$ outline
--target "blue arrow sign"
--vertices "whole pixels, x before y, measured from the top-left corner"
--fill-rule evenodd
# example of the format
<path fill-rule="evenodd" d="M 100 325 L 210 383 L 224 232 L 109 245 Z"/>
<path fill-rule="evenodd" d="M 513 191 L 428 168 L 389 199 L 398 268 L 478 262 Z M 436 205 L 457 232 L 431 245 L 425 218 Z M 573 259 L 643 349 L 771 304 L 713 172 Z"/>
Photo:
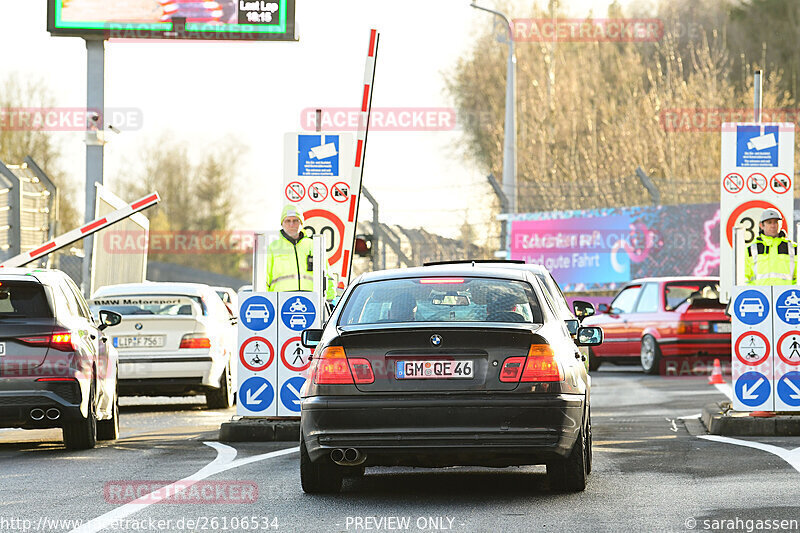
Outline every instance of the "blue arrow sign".
<path fill-rule="evenodd" d="M 800 290 L 794 289 L 789 289 L 782 293 L 777 299 L 775 303 L 775 312 L 782 321 L 790 325 L 795 325 L 800 324 Z"/>
<path fill-rule="evenodd" d="M 800 372 L 792 371 L 782 376 L 778 382 L 777 389 L 777 394 L 784 404 L 794 407 L 800 406 Z"/>
<path fill-rule="evenodd" d="M 743 323 L 750 325 L 755 325 L 760 323 L 766 319 L 770 312 L 770 304 L 768 298 L 761 292 L 754 290 L 745 290 L 738 295 L 734 302 L 733 310 L 736 317 Z"/>
<path fill-rule="evenodd" d="M 301 390 L 307 378 L 300 376 L 295 376 L 286 381 L 281 388 L 280 393 L 280 400 L 285 407 L 291 411 L 296 412 L 301 412 Z"/>
<path fill-rule="evenodd" d="M 291 296 L 281 307 L 281 319 L 286 326 L 295 331 L 301 331 L 310 327 L 314 322 L 316 315 L 316 310 L 314 305 L 310 299 L 302 296 Z"/>
<path fill-rule="evenodd" d="M 238 395 L 238 399 L 247 410 L 258 412 L 265 410 L 272 404 L 274 397 L 274 390 L 272 384 L 264 378 L 259 376 L 256 376 L 246 379 L 240 388 Z"/>
<path fill-rule="evenodd" d="M 735 393 L 740 402 L 749 407 L 757 407 L 762 405 L 769 399 L 771 392 L 771 384 L 764 374 L 754 371 L 750 371 L 740 376 L 735 383 L 734 387 Z"/>
<path fill-rule="evenodd" d="M 251 296 L 242 303 L 240 307 L 240 317 L 242 324 L 249 329 L 255 331 L 260 331 L 269 327 L 275 319 L 275 310 L 273 304 L 266 298 L 262 296 Z"/>

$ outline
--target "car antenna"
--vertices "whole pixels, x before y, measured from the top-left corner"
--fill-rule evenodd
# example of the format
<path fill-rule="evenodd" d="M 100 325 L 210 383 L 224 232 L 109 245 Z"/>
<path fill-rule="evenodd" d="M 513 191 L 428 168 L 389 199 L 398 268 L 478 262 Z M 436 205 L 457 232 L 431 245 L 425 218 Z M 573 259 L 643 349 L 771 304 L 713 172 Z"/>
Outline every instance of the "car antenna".
<path fill-rule="evenodd" d="M 471 265 L 474 269 L 475 265 L 475 263 L 474 259 L 471 263 Z"/>

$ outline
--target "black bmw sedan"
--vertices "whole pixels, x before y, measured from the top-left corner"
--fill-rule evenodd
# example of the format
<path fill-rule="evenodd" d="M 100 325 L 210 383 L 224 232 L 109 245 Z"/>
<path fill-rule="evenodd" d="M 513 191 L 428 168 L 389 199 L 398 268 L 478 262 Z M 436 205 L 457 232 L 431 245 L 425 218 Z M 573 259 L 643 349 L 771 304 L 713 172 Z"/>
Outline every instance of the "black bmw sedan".
<path fill-rule="evenodd" d="M 461 265 L 449 267 L 425 267 L 368 273 L 351 283 L 323 330 L 304 330 L 303 343 L 315 349 L 302 399 L 301 422 L 301 479 L 304 492 L 340 492 L 343 477 L 362 474 L 367 466 L 408 466 L 437 467 L 467 465 L 498 467 L 545 464 L 551 487 L 558 490 L 583 491 L 591 468 L 590 382 L 577 345 L 596 345 L 603 341 L 601 328 L 580 328 L 574 341 L 535 275 L 527 271 L 491 269 Z"/>

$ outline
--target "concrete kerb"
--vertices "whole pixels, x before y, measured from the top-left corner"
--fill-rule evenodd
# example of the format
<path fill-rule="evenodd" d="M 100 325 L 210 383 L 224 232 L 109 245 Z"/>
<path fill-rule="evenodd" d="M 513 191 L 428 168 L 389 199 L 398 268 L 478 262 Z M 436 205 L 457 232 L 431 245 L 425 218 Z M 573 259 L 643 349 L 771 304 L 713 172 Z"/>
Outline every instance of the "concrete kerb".
<path fill-rule="evenodd" d="M 703 409 L 701 419 L 709 434 L 725 436 L 800 436 L 800 413 L 778 413 L 773 417 L 766 418 L 749 416 L 749 412 L 732 411 L 730 402 L 708 403 Z"/>
<path fill-rule="evenodd" d="M 295 419 L 241 418 L 223 423 L 220 428 L 219 437 L 219 442 L 261 442 L 284 441 L 298 442 L 300 433 L 300 422 L 299 417 Z"/>

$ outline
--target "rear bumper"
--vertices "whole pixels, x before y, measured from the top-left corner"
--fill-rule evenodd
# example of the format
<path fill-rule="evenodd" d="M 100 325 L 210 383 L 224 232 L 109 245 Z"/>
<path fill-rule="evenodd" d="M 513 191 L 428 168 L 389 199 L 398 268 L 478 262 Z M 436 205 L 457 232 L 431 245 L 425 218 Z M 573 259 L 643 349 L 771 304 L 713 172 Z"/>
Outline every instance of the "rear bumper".
<path fill-rule="evenodd" d="M 65 421 L 81 419 L 85 417 L 80 409 L 83 398 L 79 382 L 39 382 L 16 379 L 0 379 L 0 428 L 11 428 L 37 429 L 62 427 Z M 42 420 L 36 421 L 31 418 L 31 410 L 38 409 L 46 411 L 52 408 L 58 409 L 59 415 L 56 420 L 49 419 L 45 416 Z"/>
<path fill-rule="evenodd" d="M 448 466 L 456 465 L 506 466 L 545 463 L 555 458 L 569 455 L 583 422 L 584 396 L 572 394 L 542 394 L 533 395 L 504 394 L 493 396 L 453 396 L 312 397 L 302 400 L 301 430 L 311 461 L 324 460 L 335 448 L 357 448 L 367 456 L 366 465 Z"/>
<path fill-rule="evenodd" d="M 206 351 L 192 354 L 176 353 L 152 355 L 142 354 L 120 356 L 119 364 L 120 392 L 124 395 L 137 394 L 136 390 L 130 386 L 134 384 L 146 384 L 151 391 L 140 393 L 144 395 L 173 394 L 177 395 L 198 393 L 208 389 L 218 388 L 221 376 L 227 362 L 227 357 Z M 181 386 L 175 387 L 181 382 L 190 387 L 183 392 Z M 151 390 L 160 386 L 164 390 Z"/>

